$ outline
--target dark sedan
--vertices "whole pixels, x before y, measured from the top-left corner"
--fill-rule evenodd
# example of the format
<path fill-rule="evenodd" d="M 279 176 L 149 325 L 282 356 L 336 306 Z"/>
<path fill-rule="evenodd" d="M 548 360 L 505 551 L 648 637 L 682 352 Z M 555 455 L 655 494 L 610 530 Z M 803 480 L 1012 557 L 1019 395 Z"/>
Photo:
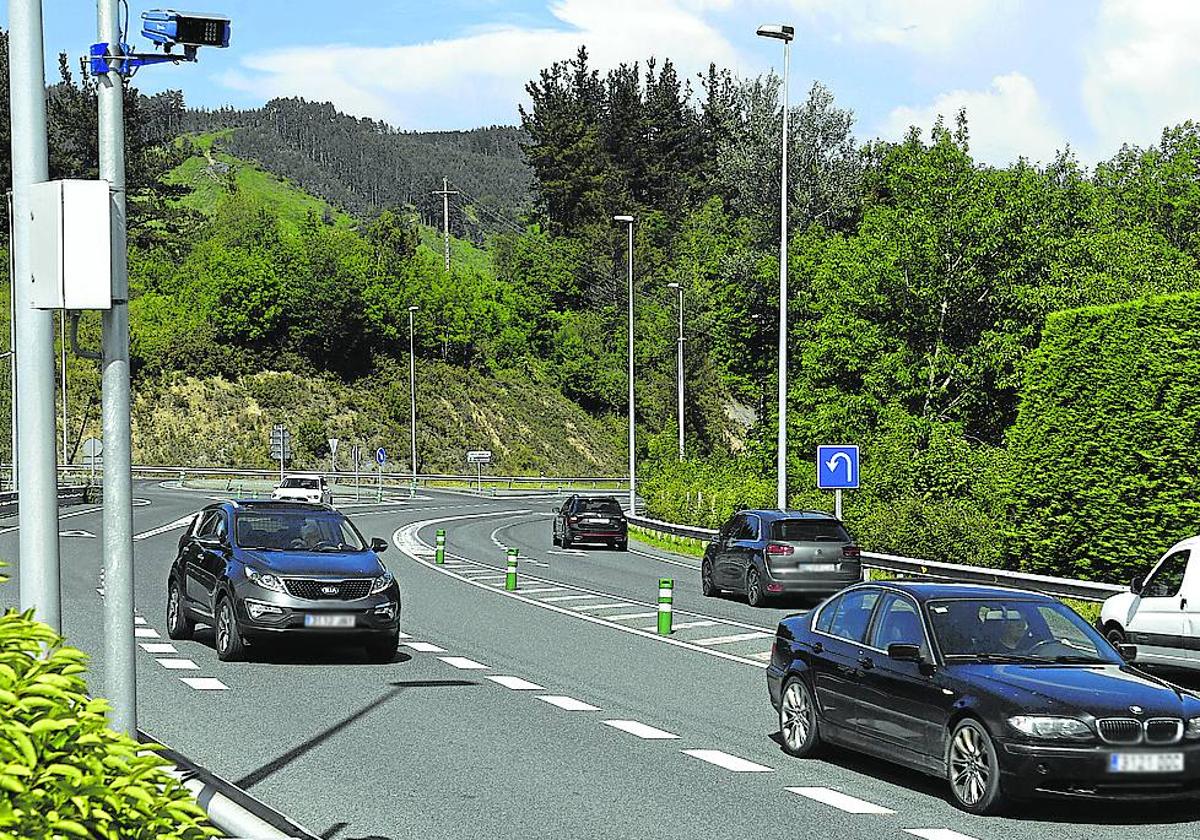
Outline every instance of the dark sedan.
<path fill-rule="evenodd" d="M 213 625 L 219 659 L 237 660 L 256 639 L 280 635 L 339 634 L 361 642 L 372 661 L 391 662 L 399 639 L 400 595 L 396 581 L 377 556 L 388 547 L 381 538 L 368 543 L 344 515 L 323 504 L 282 501 L 247 501 L 218 503 L 200 511 L 182 537 L 167 582 L 167 630 L 171 639 L 190 639 L 196 621 Z"/>
<path fill-rule="evenodd" d="M 1137 652 L 1125 645 L 1119 652 L 1075 612 L 1048 596 L 1001 588 L 941 583 L 897 582 L 852 586 L 811 612 L 780 621 L 767 678 L 771 702 L 779 713 L 781 742 L 790 754 L 808 757 L 823 743 L 840 745 L 947 779 L 956 804 L 973 813 L 995 813 L 1011 799 L 1053 795 L 1144 800 L 1181 798 L 1200 795 L 1200 697 L 1126 663 Z"/>

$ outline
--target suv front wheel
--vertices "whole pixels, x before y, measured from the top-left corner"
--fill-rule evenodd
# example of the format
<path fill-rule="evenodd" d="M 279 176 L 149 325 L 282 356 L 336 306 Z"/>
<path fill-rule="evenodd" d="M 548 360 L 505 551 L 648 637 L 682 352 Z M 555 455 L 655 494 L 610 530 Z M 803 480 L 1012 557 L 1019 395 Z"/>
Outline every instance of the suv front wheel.
<path fill-rule="evenodd" d="M 215 640 L 219 659 L 223 661 L 238 661 L 244 656 L 245 644 L 238 626 L 232 602 L 229 598 L 222 598 L 217 607 L 216 613 Z"/>

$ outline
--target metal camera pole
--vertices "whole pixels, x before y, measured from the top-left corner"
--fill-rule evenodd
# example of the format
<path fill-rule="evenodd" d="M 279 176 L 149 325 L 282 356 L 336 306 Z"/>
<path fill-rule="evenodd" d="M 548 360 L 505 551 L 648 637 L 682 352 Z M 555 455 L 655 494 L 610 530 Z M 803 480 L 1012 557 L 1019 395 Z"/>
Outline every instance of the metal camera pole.
<path fill-rule="evenodd" d="M 134 618 L 129 340 L 123 92 L 123 81 L 118 61 L 109 61 L 109 72 L 96 78 L 99 113 L 99 176 L 110 183 L 114 201 L 111 240 L 112 276 L 112 307 L 103 313 L 102 418 L 104 456 L 103 478 L 103 541 L 105 586 L 104 615 L 106 696 L 112 705 L 109 726 L 135 737 L 137 729 Z M 110 56 L 122 49 L 117 0 L 97 0 L 97 40 L 109 43 Z"/>
<path fill-rule="evenodd" d="M 13 205 L 13 259 L 12 292 L 15 296 L 14 348 L 22 366 L 16 384 L 17 445 L 19 517 L 19 594 L 21 609 L 34 608 L 37 619 L 61 632 L 60 565 L 57 502 L 54 343 L 54 312 L 31 308 L 32 281 L 31 247 L 33 235 L 29 187 L 48 178 L 42 7 L 40 0 L 9 0 L 9 55 Z"/>

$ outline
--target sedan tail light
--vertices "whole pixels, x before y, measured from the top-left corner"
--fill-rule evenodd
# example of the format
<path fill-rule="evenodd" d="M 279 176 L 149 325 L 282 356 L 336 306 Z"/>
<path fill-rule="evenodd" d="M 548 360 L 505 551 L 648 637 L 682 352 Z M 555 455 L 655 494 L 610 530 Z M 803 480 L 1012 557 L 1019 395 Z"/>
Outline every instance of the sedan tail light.
<path fill-rule="evenodd" d="M 843 546 L 842 553 L 844 557 L 860 557 L 861 552 L 860 547 L 853 545 L 846 545 L 848 546 Z"/>
<path fill-rule="evenodd" d="M 792 555 L 794 552 L 794 547 L 790 545 L 779 544 L 775 543 L 768 543 L 766 547 L 766 554 L 772 556 L 781 556 Z"/>

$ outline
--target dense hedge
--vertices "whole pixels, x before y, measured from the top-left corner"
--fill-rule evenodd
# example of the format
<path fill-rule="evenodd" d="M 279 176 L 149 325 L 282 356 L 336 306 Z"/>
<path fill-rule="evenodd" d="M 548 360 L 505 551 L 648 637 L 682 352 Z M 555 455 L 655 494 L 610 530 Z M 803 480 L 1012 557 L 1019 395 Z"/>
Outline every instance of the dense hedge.
<path fill-rule="evenodd" d="M 1009 563 L 1026 570 L 1119 583 L 1142 571 L 1174 542 L 1200 530 L 1200 294 L 1185 294 L 1057 313 L 1048 318 L 1040 346 L 1029 358 L 1017 422 L 1007 435 L 1015 469 L 1009 517 L 1015 532 L 1009 546 Z"/>

